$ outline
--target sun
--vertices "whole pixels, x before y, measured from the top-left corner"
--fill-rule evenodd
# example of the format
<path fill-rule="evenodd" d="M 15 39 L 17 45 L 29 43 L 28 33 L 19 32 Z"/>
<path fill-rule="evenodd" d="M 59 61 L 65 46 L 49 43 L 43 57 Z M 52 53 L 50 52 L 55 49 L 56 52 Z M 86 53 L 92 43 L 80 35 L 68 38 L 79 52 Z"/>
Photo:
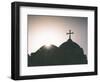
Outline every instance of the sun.
<path fill-rule="evenodd" d="M 46 44 L 45 46 L 46 48 L 50 48 L 52 44 Z"/>

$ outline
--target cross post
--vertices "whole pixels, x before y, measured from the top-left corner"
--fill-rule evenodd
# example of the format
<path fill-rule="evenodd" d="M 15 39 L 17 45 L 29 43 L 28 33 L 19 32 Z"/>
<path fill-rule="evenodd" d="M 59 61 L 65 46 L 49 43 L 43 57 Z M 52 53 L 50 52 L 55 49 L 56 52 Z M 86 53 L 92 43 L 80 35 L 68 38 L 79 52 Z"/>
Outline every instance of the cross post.
<path fill-rule="evenodd" d="M 70 32 L 65 34 L 69 35 L 69 39 L 71 39 L 71 34 L 74 34 L 74 31 L 73 33 L 70 29 L 69 31 Z"/>

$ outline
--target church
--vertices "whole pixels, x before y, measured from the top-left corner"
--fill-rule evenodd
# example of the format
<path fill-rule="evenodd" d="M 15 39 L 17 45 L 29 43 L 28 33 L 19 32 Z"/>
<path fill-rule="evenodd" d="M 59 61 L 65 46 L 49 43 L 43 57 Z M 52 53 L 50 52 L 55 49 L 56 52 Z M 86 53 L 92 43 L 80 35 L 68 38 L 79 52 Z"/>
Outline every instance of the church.
<path fill-rule="evenodd" d="M 40 66 L 55 65 L 73 65 L 82 64 L 86 64 L 88 63 L 87 58 L 87 57 L 84 53 L 83 48 L 82 48 L 76 43 L 71 39 L 71 34 L 75 34 L 73 32 L 72 33 L 70 29 L 68 34 L 67 32 L 68 36 L 69 34 L 69 39 L 67 41 L 63 43 L 58 47 L 54 45 L 51 45 L 50 48 L 46 48 L 45 45 L 44 45 L 34 53 L 32 53 L 29 55 L 28 56 L 28 66 Z"/>

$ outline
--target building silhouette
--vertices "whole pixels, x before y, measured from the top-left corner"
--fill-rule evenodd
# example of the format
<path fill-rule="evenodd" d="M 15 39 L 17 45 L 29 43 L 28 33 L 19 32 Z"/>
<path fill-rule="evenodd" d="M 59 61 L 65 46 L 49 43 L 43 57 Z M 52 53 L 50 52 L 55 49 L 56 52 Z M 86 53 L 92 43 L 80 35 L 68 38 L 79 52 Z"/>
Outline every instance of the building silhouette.
<path fill-rule="evenodd" d="M 70 29 L 68 34 L 67 32 L 67 35 L 69 35 L 69 39 L 67 41 L 63 43 L 58 47 L 54 45 L 51 45 L 50 48 L 48 48 L 44 45 L 34 53 L 32 53 L 29 55 L 28 56 L 28 66 L 40 66 L 55 65 L 67 65 L 82 64 L 87 64 L 87 57 L 84 53 L 83 48 L 82 48 L 76 43 L 71 39 L 71 34 L 75 34 L 73 32 L 72 33 Z"/>

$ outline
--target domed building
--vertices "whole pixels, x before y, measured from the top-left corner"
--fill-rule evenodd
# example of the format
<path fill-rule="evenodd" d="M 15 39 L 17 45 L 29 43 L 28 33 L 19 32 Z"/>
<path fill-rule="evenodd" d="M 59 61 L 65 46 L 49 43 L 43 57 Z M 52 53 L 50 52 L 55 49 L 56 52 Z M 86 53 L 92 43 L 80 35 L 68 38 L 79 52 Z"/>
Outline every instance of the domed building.
<path fill-rule="evenodd" d="M 86 55 L 85 55 L 83 50 L 78 44 L 73 41 L 72 42 L 71 35 L 72 34 L 74 33 L 70 31 L 68 34 L 70 34 L 69 37 L 69 39 L 67 41 L 60 45 L 59 50 L 60 48 L 60 52 L 58 53 L 62 54 L 63 63 L 64 62 L 67 64 L 87 64 L 87 59 Z"/>
<path fill-rule="evenodd" d="M 73 41 L 71 40 L 73 39 L 67 39 L 69 40 L 65 42 L 61 45 L 60 45 L 59 49 L 60 47 L 60 52 L 58 53 L 62 54 L 62 57 L 60 57 L 64 60 L 62 61 L 65 62 L 67 64 L 87 64 L 87 58 L 85 54 L 84 56 L 84 51 L 83 50 L 78 44 Z"/>

